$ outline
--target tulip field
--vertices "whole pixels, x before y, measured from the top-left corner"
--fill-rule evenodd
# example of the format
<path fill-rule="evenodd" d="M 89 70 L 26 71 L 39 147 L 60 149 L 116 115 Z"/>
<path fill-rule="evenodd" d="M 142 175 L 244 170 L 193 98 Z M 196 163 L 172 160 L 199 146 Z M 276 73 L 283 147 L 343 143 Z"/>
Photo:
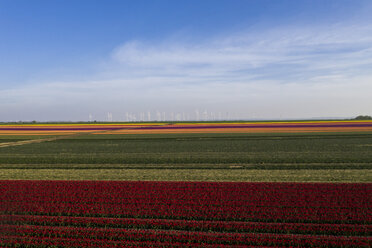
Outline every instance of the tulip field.
<path fill-rule="evenodd" d="M 98 247 L 220 247 L 281 246 L 292 247 L 367 247 L 371 246 L 372 217 L 370 209 L 372 188 L 372 184 L 332 184 L 272 183 L 154 182 L 50 181 L 1 181 L 1 216 L 2 246 L 21 244 L 37 247 L 55 246 L 60 247 Z"/>
<path fill-rule="evenodd" d="M 0 247 L 372 247 L 372 121 L 338 121 L 204 122 L 166 123 L 53 123 L 32 124 L 0 123 Z"/>

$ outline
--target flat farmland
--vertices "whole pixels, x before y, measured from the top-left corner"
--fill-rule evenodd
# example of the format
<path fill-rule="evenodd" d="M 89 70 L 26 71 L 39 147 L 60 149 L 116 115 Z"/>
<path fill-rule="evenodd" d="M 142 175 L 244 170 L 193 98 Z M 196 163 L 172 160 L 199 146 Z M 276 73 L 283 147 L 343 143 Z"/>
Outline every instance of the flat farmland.
<path fill-rule="evenodd" d="M 372 217 L 372 122 L 358 122 L 348 121 L 330 122 L 313 122 L 189 123 L 89 124 L 0 125 L 0 247 L 229 247 L 372 247 Z"/>
<path fill-rule="evenodd" d="M 39 127 L 34 130 L 11 130 L 11 132 L 38 132 L 38 136 L 9 135 L 0 135 L 0 145 L 25 140 L 34 137 L 34 143 L 6 146 L 0 148 L 0 179 L 91 180 L 113 180 L 206 181 L 269 181 L 306 182 L 370 182 L 372 178 L 372 131 L 365 131 L 365 127 L 356 126 L 351 128 L 361 128 L 361 130 L 350 132 L 349 127 L 345 127 L 345 132 L 330 132 L 329 127 L 323 123 L 319 130 L 313 131 L 313 124 L 306 123 L 305 127 L 290 127 L 295 132 L 283 132 L 283 128 L 288 129 L 288 124 L 275 130 L 271 126 L 267 133 L 251 128 L 246 128 L 242 131 L 241 125 L 234 123 L 225 128 L 225 133 L 220 132 L 221 127 L 206 124 L 189 126 L 177 124 L 169 126 L 161 125 L 131 126 L 119 129 L 109 129 L 113 126 L 96 127 L 91 130 L 66 127 L 71 134 L 65 135 L 60 134 L 53 136 L 50 132 L 66 132 L 49 126 L 46 131 Z M 51 140 L 36 142 L 46 137 Z M 338 130 L 341 124 L 332 128 Z M 45 136 L 40 136 L 39 132 L 44 132 Z M 242 133 L 232 132 L 238 129 Z M 179 126 L 188 128 L 180 130 Z M 148 132 L 155 130 L 155 134 Z M 161 129 L 162 133 L 156 132 Z"/>

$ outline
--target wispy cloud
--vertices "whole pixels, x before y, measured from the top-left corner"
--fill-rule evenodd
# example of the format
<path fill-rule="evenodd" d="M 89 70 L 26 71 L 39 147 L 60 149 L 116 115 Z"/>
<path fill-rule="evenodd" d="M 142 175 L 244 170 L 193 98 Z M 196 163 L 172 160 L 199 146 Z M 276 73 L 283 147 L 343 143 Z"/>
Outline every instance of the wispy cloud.
<path fill-rule="evenodd" d="M 148 44 L 138 41 L 129 41 L 114 51 L 113 57 L 122 67 L 123 72 L 133 75 L 172 76 L 208 77 L 216 79 L 228 77 L 246 79 L 255 77 L 286 81 L 296 79 L 300 80 L 309 79 L 315 76 L 326 76 L 346 70 L 356 70 L 360 73 L 365 73 L 369 71 L 361 71 L 361 66 L 371 65 L 372 59 L 371 53 L 372 45 L 372 25 L 351 25 L 345 26 L 340 24 L 323 27 L 284 27 L 279 29 L 235 34 L 225 37 L 219 37 L 201 43 L 189 44 L 179 41 L 165 42 L 158 44 Z M 283 75 L 278 77 L 277 71 L 281 71 Z M 291 75 L 293 71 L 296 75 Z"/>
<path fill-rule="evenodd" d="M 105 62 L 105 67 L 89 80 L 82 82 L 53 82 L 34 84 L 20 88 L 1 91 L 0 110 L 3 116 L 12 116 L 12 120 L 23 117 L 9 114 L 10 109 L 18 110 L 25 109 L 43 109 L 46 113 L 44 119 L 59 119 L 54 113 L 59 113 L 62 119 L 81 119 L 89 113 L 103 113 L 107 110 L 123 117 L 125 111 L 143 111 L 160 109 L 162 111 L 192 111 L 196 108 L 207 108 L 214 111 L 234 111 L 242 118 L 300 118 L 316 116 L 350 116 L 361 113 L 371 113 L 372 70 L 372 25 L 339 23 L 333 25 L 300 27 L 296 26 L 254 31 L 242 31 L 238 33 L 221 36 L 202 41 L 165 40 L 157 43 L 135 40 L 127 42 L 113 50 L 109 61 Z M 27 119 L 33 119 L 30 114 Z"/>

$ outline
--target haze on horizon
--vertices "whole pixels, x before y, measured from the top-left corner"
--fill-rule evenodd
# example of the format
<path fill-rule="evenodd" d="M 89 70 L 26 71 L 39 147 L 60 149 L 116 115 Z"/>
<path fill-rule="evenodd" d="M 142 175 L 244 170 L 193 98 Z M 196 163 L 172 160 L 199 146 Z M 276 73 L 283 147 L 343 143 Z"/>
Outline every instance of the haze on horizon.
<path fill-rule="evenodd" d="M 367 0 L 250 0 L 203 0 L 173 1 L 169 0 L 139 1 L 58 0 L 54 1 L 40 0 L 0 0 L 0 121 L 67 121 L 108 120 L 111 113 L 113 121 L 124 121 L 131 115 L 156 120 L 164 114 L 175 119 L 203 115 L 235 119 L 296 119 L 336 117 L 351 117 L 359 115 L 372 115 L 372 2 Z"/>

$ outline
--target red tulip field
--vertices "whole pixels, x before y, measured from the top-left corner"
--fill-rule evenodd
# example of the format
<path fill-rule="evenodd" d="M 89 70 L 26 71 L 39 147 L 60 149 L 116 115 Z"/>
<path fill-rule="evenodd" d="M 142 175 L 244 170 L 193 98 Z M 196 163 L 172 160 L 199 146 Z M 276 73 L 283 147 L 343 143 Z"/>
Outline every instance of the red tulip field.
<path fill-rule="evenodd" d="M 0 181 L 1 246 L 10 247 L 81 247 L 252 247 L 260 246 L 309 247 L 369 247 L 372 243 L 372 216 L 371 212 L 372 200 L 372 184 L 290 183 L 163 182 L 73 181 L 5 181 Z"/>
<path fill-rule="evenodd" d="M 337 121 L 240 122 L 162 123 L 82 123 L 0 124 L 0 247 L 60 248 L 67 247 L 300 247 L 372 247 L 372 121 Z"/>

